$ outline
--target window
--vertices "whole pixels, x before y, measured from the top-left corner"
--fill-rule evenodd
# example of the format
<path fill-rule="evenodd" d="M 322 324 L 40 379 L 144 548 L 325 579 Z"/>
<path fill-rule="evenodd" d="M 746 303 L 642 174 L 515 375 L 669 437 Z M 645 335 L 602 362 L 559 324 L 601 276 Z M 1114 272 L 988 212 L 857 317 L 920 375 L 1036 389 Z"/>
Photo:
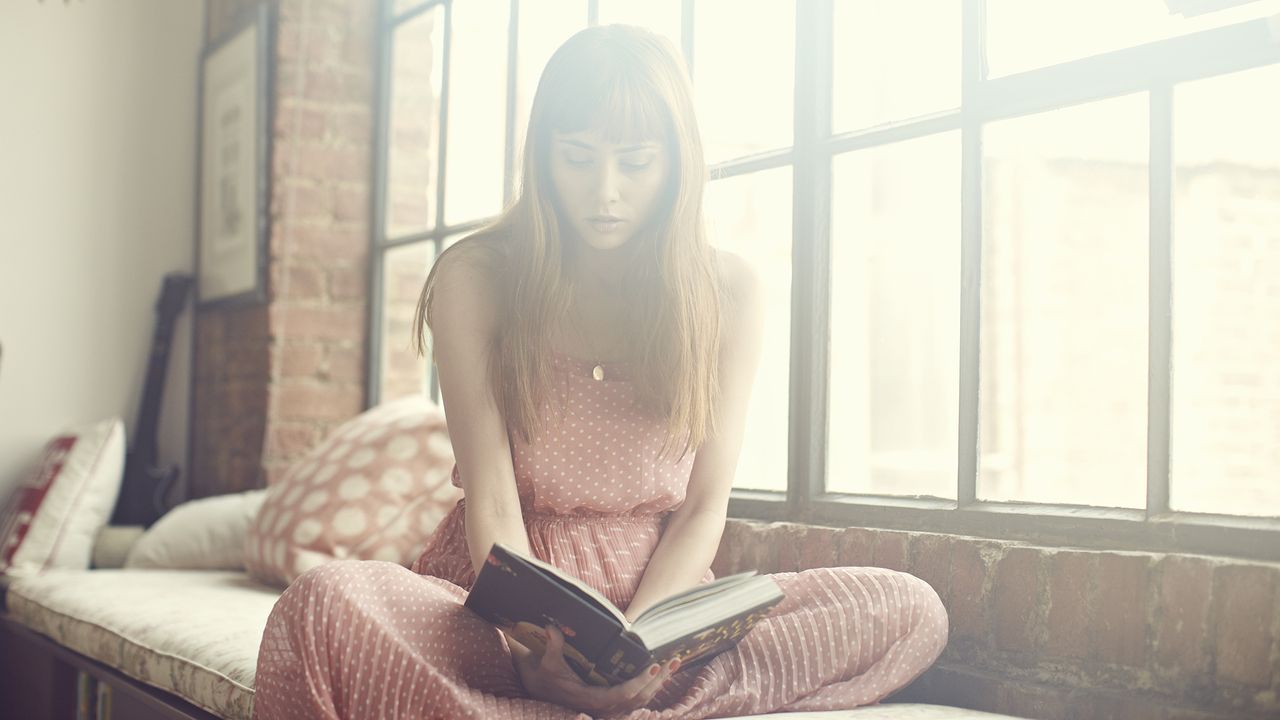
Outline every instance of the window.
<path fill-rule="evenodd" d="M 956 491 L 959 377 L 959 315 L 956 302 L 960 292 L 960 133 L 954 130 L 837 155 L 832 164 L 831 319 L 827 487 L 831 492 L 889 495 L 920 495 L 955 499 Z"/>
<path fill-rule="evenodd" d="M 1173 95 L 1173 251 L 1171 435 L 1172 458 L 1170 500 L 1173 509 L 1245 515 L 1274 515 L 1280 512 L 1280 264 L 1280 142 L 1273 128 L 1280 127 L 1280 105 L 1258 101 L 1269 88 L 1280 88 L 1280 65 L 1271 65 L 1181 84 Z"/>
<path fill-rule="evenodd" d="M 1148 258 L 1148 106 L 1144 94 L 1130 94 L 985 124 L 982 163 L 983 234 L 982 239 L 980 463 L 977 493 L 980 499 L 1144 508 L 1146 496 Z"/>
<path fill-rule="evenodd" d="M 557 0 L 553 2 L 460 0 L 384 0 L 374 252 L 370 402 L 437 389 L 429 366 L 406 352 L 416 294 L 440 248 L 497 214 L 509 196 L 534 87 L 549 54 L 576 29 L 608 21 L 646 25 L 677 42 L 689 61 L 711 174 L 705 211 L 712 244 L 744 255 L 765 280 L 766 337 L 731 506 L 733 516 L 941 531 L 1106 547 L 1215 552 L 1280 560 L 1280 194 L 1280 110 L 1270 101 L 1280 77 L 1280 8 L 1276 1 L 1071 3 L 1029 14 L 1018 0 L 782 1 L 746 5 L 728 0 Z"/>

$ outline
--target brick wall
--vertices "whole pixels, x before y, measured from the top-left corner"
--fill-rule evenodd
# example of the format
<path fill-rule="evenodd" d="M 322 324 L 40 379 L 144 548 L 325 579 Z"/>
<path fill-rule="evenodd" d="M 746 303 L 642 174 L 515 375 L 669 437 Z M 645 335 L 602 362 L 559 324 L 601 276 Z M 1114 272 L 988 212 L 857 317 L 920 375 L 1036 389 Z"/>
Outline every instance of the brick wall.
<path fill-rule="evenodd" d="M 893 699 L 956 705 L 1044 720 L 1217 720 L 1280 716 L 1280 565 L 1198 556 L 1056 549 L 952 535 L 730 520 L 712 569 L 719 575 L 747 569 L 775 572 L 829 566 L 875 566 L 910 572 L 931 584 L 947 606 L 951 625 L 950 642 L 937 664 Z"/>
<path fill-rule="evenodd" d="M 374 0 L 279 0 L 273 3 L 272 137 L 268 295 L 266 304 L 243 308 L 199 311 L 197 325 L 190 495 L 201 496 L 263 486 L 337 425 L 363 408 L 373 100 L 375 81 L 376 4 Z M 245 0 L 207 0 L 207 40 L 224 37 L 254 4 Z"/>

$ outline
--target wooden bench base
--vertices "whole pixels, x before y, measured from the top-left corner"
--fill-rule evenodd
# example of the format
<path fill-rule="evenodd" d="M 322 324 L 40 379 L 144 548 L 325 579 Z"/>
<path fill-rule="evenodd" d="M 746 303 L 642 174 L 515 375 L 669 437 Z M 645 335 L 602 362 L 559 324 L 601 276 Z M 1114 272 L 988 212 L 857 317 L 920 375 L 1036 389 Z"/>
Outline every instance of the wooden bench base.
<path fill-rule="evenodd" d="M 77 720 L 78 696 L 87 690 L 90 698 L 102 697 L 102 713 L 90 712 L 88 718 L 131 720 L 219 720 L 217 716 L 173 694 L 140 682 L 111 667 L 66 648 L 18 623 L 6 614 L 0 614 L 0 704 L 7 718 L 48 718 L 52 720 Z"/>

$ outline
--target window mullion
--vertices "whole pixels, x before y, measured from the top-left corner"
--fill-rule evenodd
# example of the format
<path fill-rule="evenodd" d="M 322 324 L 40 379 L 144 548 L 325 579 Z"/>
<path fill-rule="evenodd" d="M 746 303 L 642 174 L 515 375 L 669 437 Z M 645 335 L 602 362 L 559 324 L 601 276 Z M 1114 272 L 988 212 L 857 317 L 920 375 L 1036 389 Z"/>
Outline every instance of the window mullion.
<path fill-rule="evenodd" d="M 434 254 L 437 258 L 443 246 L 443 237 L 439 231 L 445 224 L 444 212 L 445 194 L 445 174 L 447 154 L 447 138 L 451 76 L 452 18 L 452 0 L 444 0 L 444 20 L 442 56 L 442 76 L 439 115 L 438 166 L 436 180 L 436 204 L 434 238 Z M 434 362 L 430 363 L 430 394 L 433 399 L 438 398 L 438 377 Z"/>
<path fill-rule="evenodd" d="M 796 33 L 794 133 L 791 339 L 789 410 L 789 442 L 788 517 L 805 520 L 811 502 L 824 492 L 825 483 L 829 340 L 831 161 L 824 142 L 831 133 L 832 39 L 832 0 L 815 0 L 797 4 Z"/>
<path fill-rule="evenodd" d="M 980 400 L 980 319 L 982 244 L 982 119 L 972 111 L 974 98 L 984 80 L 985 28 L 983 0 L 964 0 L 962 11 L 962 138 L 960 331 L 959 364 L 959 423 L 957 478 L 957 503 L 960 508 L 975 503 L 978 473 Z"/>
<path fill-rule="evenodd" d="M 438 165 L 436 180 L 436 202 L 435 225 L 437 229 L 444 224 L 445 180 L 450 89 L 451 83 L 452 10 L 452 0 L 446 0 L 444 4 L 444 22 L 442 56 L 442 76 L 439 121 L 439 134 L 437 159 Z"/>
<path fill-rule="evenodd" d="M 516 137 L 517 74 L 518 70 L 518 35 L 520 0 L 509 0 L 508 56 L 507 71 L 504 168 L 503 207 L 509 206 L 514 192 L 516 160 L 515 156 L 518 139 Z"/>
<path fill-rule="evenodd" d="M 380 300 L 383 296 L 386 229 L 385 222 L 386 208 L 391 68 L 391 49 L 395 36 L 395 26 L 387 22 L 391 13 L 390 0 L 378 0 L 377 81 L 374 110 L 374 137 L 371 203 L 372 218 L 368 286 L 370 290 L 366 319 L 365 368 L 365 407 L 373 407 L 381 401 L 382 341 L 381 332 L 384 308 Z"/>
<path fill-rule="evenodd" d="M 1172 300 L 1172 222 L 1173 142 L 1172 137 L 1173 89 L 1171 84 L 1162 83 L 1150 92 L 1149 221 L 1149 303 L 1147 462 L 1147 517 L 1160 516 L 1169 512 L 1170 490 L 1171 328 Z"/>

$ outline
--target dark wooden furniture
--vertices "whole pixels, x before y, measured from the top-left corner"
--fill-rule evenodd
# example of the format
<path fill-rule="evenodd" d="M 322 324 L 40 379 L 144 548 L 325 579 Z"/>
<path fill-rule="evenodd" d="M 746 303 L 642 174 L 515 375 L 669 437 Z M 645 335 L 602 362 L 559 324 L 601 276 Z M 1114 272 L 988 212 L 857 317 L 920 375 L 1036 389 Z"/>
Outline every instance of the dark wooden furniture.
<path fill-rule="evenodd" d="M 219 720 L 217 716 L 173 694 L 142 683 L 104 664 L 73 651 L 15 621 L 6 613 L 0 613 L 0 707 L 5 718 L 47 718 L 51 720 L 74 720 L 76 716 L 77 686 L 80 673 L 87 675 L 92 683 L 106 687 L 105 693 L 110 699 L 111 717 L 121 720 Z"/>

